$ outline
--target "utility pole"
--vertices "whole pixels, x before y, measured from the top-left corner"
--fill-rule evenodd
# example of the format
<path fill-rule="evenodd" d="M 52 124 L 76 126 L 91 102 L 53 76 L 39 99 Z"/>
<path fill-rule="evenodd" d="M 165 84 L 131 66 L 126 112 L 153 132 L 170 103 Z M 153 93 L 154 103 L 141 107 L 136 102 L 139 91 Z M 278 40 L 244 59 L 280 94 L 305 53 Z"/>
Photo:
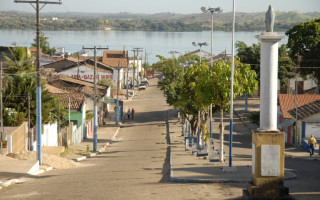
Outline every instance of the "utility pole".
<path fill-rule="evenodd" d="M 132 75 L 133 79 L 132 83 L 133 85 L 133 95 L 131 96 L 135 96 L 135 71 L 136 57 L 136 50 L 131 50 L 134 52 L 134 56 L 133 71 L 133 77 Z"/>
<path fill-rule="evenodd" d="M 30 125 L 31 121 L 30 116 L 30 98 L 31 100 L 30 95 L 30 94 L 29 92 L 27 97 L 28 99 L 28 134 L 29 138 L 28 138 L 30 141 L 29 146 L 29 150 L 32 151 L 33 149 L 33 144 L 32 146 L 33 142 L 33 135 L 30 129 Z"/>
<path fill-rule="evenodd" d="M 1 102 L 0 107 L 1 128 L 0 131 L 1 133 L 0 138 L 1 136 L 0 141 L 0 148 L 1 152 L 0 152 L 2 155 L 3 151 L 3 143 L 2 141 L 4 140 L 3 135 L 4 131 L 3 118 L 3 108 L 2 93 L 2 61 L 0 64 L 0 104 Z"/>
<path fill-rule="evenodd" d="M 120 69 L 121 69 L 119 65 L 121 64 L 118 62 L 117 73 L 118 73 L 117 76 L 117 92 L 116 107 L 116 125 L 120 124 L 119 123 L 119 90 L 120 74 Z"/>
<path fill-rule="evenodd" d="M 98 48 L 95 46 L 92 48 L 87 48 L 83 47 L 82 49 L 94 50 L 94 132 L 93 147 L 93 151 L 96 152 L 97 150 L 97 88 L 96 77 L 97 59 L 97 50 L 106 49 L 106 50 L 110 48 L 106 47 L 107 48 Z"/>
<path fill-rule="evenodd" d="M 144 69 L 144 75 L 142 76 L 146 77 L 147 61 L 147 50 L 145 50 L 145 56 Z"/>
<path fill-rule="evenodd" d="M 13 2 L 18 3 L 29 3 L 35 8 L 36 12 L 36 34 L 37 54 L 36 58 L 37 70 L 37 86 L 36 95 L 37 93 L 36 102 L 36 110 L 37 110 L 36 114 L 36 118 L 37 144 L 37 158 L 39 161 L 39 165 L 42 165 L 42 138 L 41 140 L 42 132 L 42 124 L 41 103 L 41 87 L 40 66 L 40 11 L 45 5 L 50 4 L 57 4 L 61 5 L 62 4 L 61 0 L 58 1 L 60 2 L 44 1 L 36 0 L 30 1 L 16 0 Z M 40 4 L 44 4 L 43 5 L 40 9 Z M 36 7 L 32 4 L 36 4 Z"/>
<path fill-rule="evenodd" d="M 143 52 L 142 49 L 143 48 L 133 48 L 134 56 L 135 57 L 134 60 L 134 65 L 136 60 L 137 60 L 137 68 L 139 65 L 139 59 L 138 61 L 139 52 Z M 139 84 L 139 75 L 137 72 L 137 84 Z M 135 74 L 135 66 L 134 69 L 133 80 L 134 82 Z M 133 84 L 133 93 L 134 95 L 135 85 L 135 84 Z M 136 55 L 137 52 L 137 57 Z"/>
<path fill-rule="evenodd" d="M 128 95 L 129 95 L 128 87 L 130 86 L 128 86 L 129 82 L 128 84 L 129 79 L 128 74 L 129 76 L 129 57 L 127 54 L 127 73 L 126 88 L 126 99 L 128 100 L 129 99 Z"/>

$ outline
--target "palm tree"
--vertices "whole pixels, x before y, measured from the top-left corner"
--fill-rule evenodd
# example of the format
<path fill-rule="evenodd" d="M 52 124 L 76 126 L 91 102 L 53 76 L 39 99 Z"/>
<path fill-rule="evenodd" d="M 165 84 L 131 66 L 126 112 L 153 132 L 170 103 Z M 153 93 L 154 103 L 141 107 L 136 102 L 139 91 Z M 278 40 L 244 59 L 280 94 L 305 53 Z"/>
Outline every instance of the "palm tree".
<path fill-rule="evenodd" d="M 29 111 L 28 108 L 28 93 L 30 96 L 30 112 L 31 124 L 32 126 L 36 124 L 36 91 L 37 83 L 35 67 L 34 67 L 28 54 L 25 48 L 21 47 L 17 47 L 10 50 L 11 56 L 5 55 L 7 61 L 5 67 L 4 88 L 3 92 L 4 100 L 4 108 L 10 108 L 14 110 L 19 118 L 18 122 L 17 120 L 13 123 L 9 120 L 5 120 L 6 122 L 10 121 L 12 123 L 7 125 L 19 125 L 24 120 L 26 120 L 26 117 Z M 44 123 L 53 122 L 57 121 L 59 112 L 58 105 L 57 97 L 50 95 L 48 91 L 44 89 L 45 83 L 42 79 L 41 83 L 42 91 L 42 122 Z M 61 106 L 61 107 L 63 111 L 63 106 Z"/>
<path fill-rule="evenodd" d="M 28 49 L 25 47 L 16 47 L 12 48 L 9 48 L 10 54 L 12 55 L 5 55 L 6 63 L 7 66 L 5 72 L 10 73 L 14 73 L 31 72 L 35 71 L 35 67 L 31 58 L 31 54 L 29 54 Z"/>

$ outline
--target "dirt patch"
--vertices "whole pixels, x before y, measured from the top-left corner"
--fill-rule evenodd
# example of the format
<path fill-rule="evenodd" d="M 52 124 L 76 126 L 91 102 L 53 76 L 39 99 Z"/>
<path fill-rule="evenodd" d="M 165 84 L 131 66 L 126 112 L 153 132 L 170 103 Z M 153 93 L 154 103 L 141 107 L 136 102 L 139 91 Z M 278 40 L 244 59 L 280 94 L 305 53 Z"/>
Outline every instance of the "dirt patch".
<path fill-rule="evenodd" d="M 56 169 L 60 169 L 73 168 L 81 166 L 81 164 L 65 158 L 60 157 L 55 155 L 43 153 L 42 156 L 42 160 L 43 164 L 52 166 L 52 167 Z M 37 156 L 35 151 L 20 151 L 22 152 L 8 154 L 9 157 L 22 160 L 32 160 L 36 161 L 37 160 Z"/>

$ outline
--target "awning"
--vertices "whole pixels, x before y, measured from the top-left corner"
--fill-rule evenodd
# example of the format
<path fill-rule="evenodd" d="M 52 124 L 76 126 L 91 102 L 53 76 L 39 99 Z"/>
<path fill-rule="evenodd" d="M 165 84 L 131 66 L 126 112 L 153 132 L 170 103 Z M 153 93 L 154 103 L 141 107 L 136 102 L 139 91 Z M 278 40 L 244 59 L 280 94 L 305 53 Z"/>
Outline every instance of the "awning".
<path fill-rule="evenodd" d="M 281 128 L 285 128 L 291 125 L 295 122 L 295 119 L 290 119 L 286 120 L 278 125 L 279 130 Z"/>

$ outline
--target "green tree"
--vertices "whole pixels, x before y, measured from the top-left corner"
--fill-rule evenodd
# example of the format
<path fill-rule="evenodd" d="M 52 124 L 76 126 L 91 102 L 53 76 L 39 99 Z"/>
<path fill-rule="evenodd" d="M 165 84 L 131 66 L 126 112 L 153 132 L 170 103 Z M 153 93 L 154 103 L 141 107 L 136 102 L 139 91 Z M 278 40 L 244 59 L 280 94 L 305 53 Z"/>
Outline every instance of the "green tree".
<path fill-rule="evenodd" d="M 278 71 L 278 77 L 280 81 L 280 87 L 284 89 L 286 89 L 288 85 L 288 80 L 289 80 L 295 77 L 296 76 L 292 73 L 294 70 L 294 64 L 292 60 L 288 56 L 288 49 L 286 44 L 282 44 L 279 48 L 278 55 L 279 53 L 278 66 L 279 66 Z"/>
<path fill-rule="evenodd" d="M 297 70 L 303 75 L 311 75 L 319 81 L 320 79 L 320 68 L 319 70 L 320 62 L 320 19 L 316 19 L 308 22 L 296 24 L 295 26 L 286 32 L 286 34 L 288 37 L 288 48 L 290 49 L 289 54 L 290 58 L 301 67 Z"/>
<path fill-rule="evenodd" d="M 229 109 L 230 104 L 231 84 L 231 61 L 225 62 L 221 60 L 215 63 L 214 63 L 212 67 L 208 67 L 207 70 L 203 70 L 202 77 L 199 81 L 198 86 L 197 95 L 203 105 L 201 105 L 205 108 L 212 103 L 220 109 L 220 122 L 219 126 L 220 134 L 220 152 L 223 152 L 224 134 L 223 116 L 223 112 Z M 234 66 L 239 66 L 234 69 L 234 77 L 233 94 L 233 98 L 235 98 L 246 93 L 249 94 L 253 93 L 257 90 L 258 86 L 257 75 L 255 71 L 251 69 L 250 65 L 246 64 L 244 65 L 237 61 L 236 61 Z M 220 153 L 220 162 L 224 162 L 223 153 Z"/>
<path fill-rule="evenodd" d="M 253 44 L 252 46 L 248 46 L 242 41 L 237 41 L 235 45 L 237 53 L 237 55 L 239 59 L 242 63 L 249 64 L 253 70 L 255 70 L 258 75 L 259 78 L 260 76 L 260 51 L 261 47 L 260 44 Z"/>
<path fill-rule="evenodd" d="M 220 113 L 220 140 L 222 145 L 224 141 L 223 132 L 223 112 L 229 109 L 230 99 L 230 93 L 231 83 L 230 79 L 231 75 L 231 63 L 222 61 L 213 64 L 213 67 L 207 66 L 204 62 L 200 64 L 196 64 L 183 71 L 181 67 L 175 59 L 166 59 L 163 57 L 159 56 L 160 61 L 153 66 L 156 67 L 166 76 L 159 84 L 164 93 L 167 97 L 167 102 L 179 110 L 190 122 L 193 135 L 195 135 L 198 124 L 200 125 L 204 133 L 206 129 L 205 124 L 208 118 L 208 111 L 212 103 L 216 109 L 218 106 Z M 234 69 L 234 94 L 233 98 L 235 98 L 246 93 L 250 94 L 255 92 L 258 87 L 257 74 L 248 64 L 244 65 L 237 61 L 235 66 L 240 66 Z M 223 162 L 223 154 L 220 154 L 220 161 Z M 200 111 L 200 121 L 198 121 L 198 111 Z M 223 152 L 223 145 L 221 146 L 221 152 Z M 187 58 L 178 58 L 182 60 Z"/>
<path fill-rule="evenodd" d="M 10 54 L 11 55 L 4 55 L 4 56 L 6 60 L 6 72 L 9 73 L 14 73 L 31 72 L 35 70 L 35 68 L 33 64 L 32 63 L 31 55 L 28 53 L 28 49 L 25 47 L 15 47 L 13 48 L 9 48 Z"/>
<path fill-rule="evenodd" d="M 35 125 L 36 121 L 36 77 L 32 74 L 33 75 L 27 74 L 22 75 L 12 75 L 4 77 L 4 82 L 8 86 L 4 88 L 4 107 L 13 109 L 21 116 L 21 120 L 13 124 L 5 124 L 8 125 L 17 125 L 17 123 L 21 122 L 27 118 L 28 114 L 28 93 L 30 96 L 30 110 L 31 126 Z M 50 95 L 47 90 L 42 89 L 42 123 L 56 122 L 58 118 L 59 107 L 58 103 L 62 102 L 57 100 L 57 97 Z M 62 110 L 64 106 L 60 104 L 60 110 Z M 44 88 L 45 83 L 42 81 L 42 88 Z M 60 111 L 61 114 L 64 111 Z"/>
<path fill-rule="evenodd" d="M 29 55 L 24 52 L 26 52 L 26 48 L 17 47 L 10 50 L 11 55 L 5 55 L 7 62 L 5 63 L 4 88 L 3 92 L 4 100 L 4 108 L 11 109 L 13 115 L 17 116 L 15 122 L 9 119 L 13 116 L 7 115 L 3 117 L 10 117 L 4 121 L 8 123 L 7 126 L 14 125 L 20 125 L 18 124 L 25 120 L 28 114 L 28 93 L 30 96 L 30 105 L 31 121 L 31 125 L 35 125 L 36 121 L 36 74 L 35 68 L 32 64 Z M 42 90 L 42 123 L 54 122 L 63 115 L 58 115 L 59 110 L 58 108 L 61 101 L 57 101 L 57 97 L 50 95 L 48 91 L 44 89 L 46 83 L 42 80 L 41 84 Z M 63 110 L 64 106 L 60 104 L 60 113 L 64 113 Z"/>
<path fill-rule="evenodd" d="M 52 55 L 53 54 L 57 51 L 56 50 L 53 46 L 53 48 L 50 48 L 50 45 L 48 40 L 49 38 L 42 33 L 41 32 L 40 39 L 40 48 L 41 48 L 43 53 Z M 31 44 L 33 45 L 31 46 L 36 48 L 37 47 L 36 42 L 37 41 L 35 37 L 34 41 L 35 43 Z"/>
<path fill-rule="evenodd" d="M 259 78 L 260 76 L 260 51 L 261 45 L 259 44 L 253 44 L 252 46 L 248 46 L 242 41 L 237 41 L 236 43 L 237 55 L 240 61 L 245 64 L 249 64 L 253 70 L 255 70 L 258 75 Z M 287 87 L 288 81 L 290 79 L 294 77 L 292 73 L 294 68 L 294 65 L 292 61 L 288 55 L 288 49 L 286 44 L 283 44 L 279 47 L 278 52 L 278 67 L 279 65 L 278 73 L 278 77 L 280 81 L 280 86 L 284 88 L 285 87 Z"/>

